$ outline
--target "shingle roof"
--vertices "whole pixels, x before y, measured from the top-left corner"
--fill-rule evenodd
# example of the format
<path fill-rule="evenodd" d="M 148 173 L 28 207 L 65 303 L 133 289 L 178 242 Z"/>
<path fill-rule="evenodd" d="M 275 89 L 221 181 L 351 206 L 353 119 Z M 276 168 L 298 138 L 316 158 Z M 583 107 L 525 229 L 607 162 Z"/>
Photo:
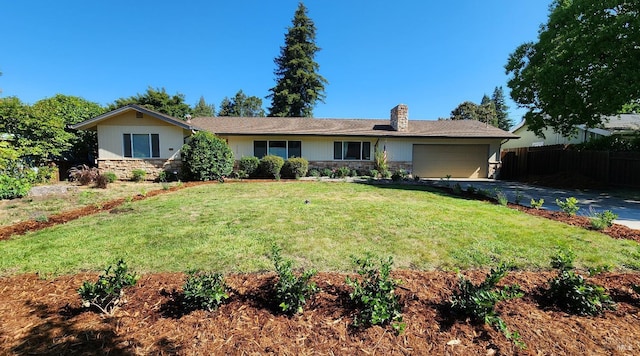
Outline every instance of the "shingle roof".
<path fill-rule="evenodd" d="M 389 119 L 332 119 L 310 118 L 250 117 L 199 117 L 191 120 L 191 123 L 202 130 L 209 131 L 218 135 L 303 135 L 326 136 L 361 136 L 384 137 L 430 137 L 453 138 L 519 138 L 513 134 L 474 120 L 441 120 L 437 121 L 423 120 L 410 120 L 407 132 L 394 131 L 389 124 Z"/>

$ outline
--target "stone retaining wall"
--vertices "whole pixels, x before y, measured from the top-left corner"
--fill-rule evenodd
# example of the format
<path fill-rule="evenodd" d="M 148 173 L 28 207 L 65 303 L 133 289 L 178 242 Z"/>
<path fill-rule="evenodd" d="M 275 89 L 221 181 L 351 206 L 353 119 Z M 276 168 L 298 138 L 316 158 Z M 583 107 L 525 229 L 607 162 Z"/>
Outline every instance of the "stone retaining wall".
<path fill-rule="evenodd" d="M 115 173 L 119 180 L 130 180 L 132 176 L 132 171 L 136 169 L 143 169 L 146 173 L 146 180 L 155 180 L 158 176 L 159 172 L 163 171 L 176 172 L 180 172 L 182 164 L 181 160 L 151 159 L 104 159 L 98 161 L 98 167 L 101 172 L 111 172 Z"/>

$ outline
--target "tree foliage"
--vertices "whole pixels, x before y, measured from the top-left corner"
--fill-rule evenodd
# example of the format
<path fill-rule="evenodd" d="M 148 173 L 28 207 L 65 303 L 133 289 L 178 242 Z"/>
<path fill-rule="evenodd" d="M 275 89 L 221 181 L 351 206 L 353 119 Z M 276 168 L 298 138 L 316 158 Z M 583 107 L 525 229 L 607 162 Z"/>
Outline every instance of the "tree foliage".
<path fill-rule="evenodd" d="M 167 115 L 178 118 L 183 118 L 192 111 L 189 105 L 185 103 L 185 94 L 177 93 L 173 95 L 169 95 L 164 88 L 155 88 L 149 87 L 144 94 L 137 94 L 134 96 L 127 98 L 119 98 L 109 106 L 109 110 L 114 110 L 121 107 L 132 104 L 136 104 Z"/>
<path fill-rule="evenodd" d="M 23 157 L 28 157 L 37 165 L 51 159 L 64 159 L 76 161 L 83 161 L 97 150 L 95 133 L 89 132 L 76 132 L 67 128 L 68 125 L 83 121 L 101 114 L 106 110 L 99 105 L 79 97 L 58 94 L 53 97 L 40 100 L 32 106 L 22 103 L 17 97 L 0 98 L 0 132 L 7 133 L 13 135 L 12 145 L 19 151 Z"/>
<path fill-rule="evenodd" d="M 511 88 L 511 96 L 518 105 L 528 110 L 524 116 L 529 128 L 541 137 L 544 127 L 550 127 L 566 136 L 573 133 L 576 125 L 583 124 L 589 127 L 596 127 L 604 117 L 618 113 L 624 105 L 640 98 L 640 72 L 637 67 L 640 62 L 640 48 L 637 43 L 640 30 L 640 9 L 637 0 L 555 0 L 551 7 L 548 22 L 541 27 L 537 42 L 523 43 L 510 55 L 505 70 L 511 77 L 507 85 Z"/>
<path fill-rule="evenodd" d="M 483 122 L 497 127 L 497 118 L 495 106 L 489 97 L 485 95 L 480 105 L 474 103 L 470 101 L 465 101 L 452 110 L 450 119 L 455 120 L 475 120 Z"/>
<path fill-rule="evenodd" d="M 209 132 L 200 131 L 190 137 L 189 141 L 183 146 L 181 151 L 183 166 L 183 171 L 188 179 L 203 181 L 216 180 L 221 180 L 232 172 L 234 161 L 233 153 L 226 142 L 222 139 Z"/>
<path fill-rule="evenodd" d="M 201 96 L 198 102 L 194 107 L 192 112 L 192 116 L 195 117 L 211 117 L 215 116 L 215 109 L 214 105 L 207 104 L 203 96 Z"/>
<path fill-rule="evenodd" d="M 495 87 L 494 91 L 491 97 L 491 101 L 493 102 L 495 108 L 496 114 L 497 124 L 496 126 L 502 130 L 509 131 L 513 125 L 513 121 L 509 117 L 508 111 L 509 107 L 506 104 L 502 86 L 498 87 Z"/>
<path fill-rule="evenodd" d="M 266 97 L 272 100 L 269 110 L 269 116 L 291 117 L 312 117 L 314 107 L 318 101 L 325 102 L 324 86 L 328 81 L 318 73 L 319 65 L 314 59 L 316 53 L 321 49 L 315 44 L 316 32 L 315 24 L 307 15 L 307 8 L 300 2 L 285 38 L 285 45 L 280 48 L 280 55 L 274 61 L 277 67 L 274 73 L 276 77 L 276 85 L 268 91 L 272 92 Z"/>
<path fill-rule="evenodd" d="M 262 106 L 262 99 L 255 96 L 246 96 L 241 89 L 230 99 L 226 97 L 221 102 L 218 116 L 245 117 L 265 117 L 265 112 Z"/>

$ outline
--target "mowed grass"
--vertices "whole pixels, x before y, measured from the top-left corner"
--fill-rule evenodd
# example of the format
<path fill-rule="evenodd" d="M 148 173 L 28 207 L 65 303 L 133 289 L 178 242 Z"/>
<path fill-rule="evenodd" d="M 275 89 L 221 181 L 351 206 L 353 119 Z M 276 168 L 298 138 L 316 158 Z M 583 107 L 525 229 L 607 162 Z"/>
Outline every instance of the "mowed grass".
<path fill-rule="evenodd" d="M 123 257 L 137 272 L 184 271 L 195 268 L 225 272 L 254 272 L 274 269 L 269 254 L 273 243 L 282 246 L 284 256 L 294 259 L 296 267 L 313 267 L 323 271 L 353 271 L 351 256 L 362 256 L 368 251 L 381 257 L 394 256 L 394 268 L 429 270 L 433 269 L 486 268 L 503 261 L 524 269 L 548 269 L 550 258 L 558 248 L 571 248 L 577 255 L 576 264 L 581 267 L 608 265 L 619 269 L 640 268 L 640 248 L 636 242 L 614 239 L 602 234 L 531 216 L 494 204 L 451 197 L 425 187 L 408 185 L 384 186 L 350 183 L 308 182 L 268 182 L 211 184 L 188 188 L 126 204 L 115 211 L 89 216 L 58 226 L 0 242 L 0 275 L 37 271 L 46 276 L 90 270 L 97 271 Z"/>

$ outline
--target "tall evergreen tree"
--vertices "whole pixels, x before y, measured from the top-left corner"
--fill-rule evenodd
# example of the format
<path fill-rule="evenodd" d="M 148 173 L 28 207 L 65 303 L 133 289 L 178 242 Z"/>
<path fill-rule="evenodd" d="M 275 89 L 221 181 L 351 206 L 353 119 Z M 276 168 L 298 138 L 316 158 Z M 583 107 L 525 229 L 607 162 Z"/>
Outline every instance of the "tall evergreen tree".
<path fill-rule="evenodd" d="M 211 117 L 215 116 L 215 109 L 214 105 L 211 105 L 207 104 L 203 96 L 201 96 L 198 103 L 194 106 L 192 116 L 195 117 Z"/>
<path fill-rule="evenodd" d="M 493 126 L 497 127 L 498 123 L 497 116 L 496 107 L 493 101 L 485 94 L 482 99 L 480 106 L 478 106 L 477 112 L 478 120 Z"/>
<path fill-rule="evenodd" d="M 505 131 L 509 131 L 513 125 L 513 121 L 509 118 L 508 107 L 505 102 L 505 98 L 504 96 L 503 89 L 500 85 L 500 87 L 495 87 L 494 91 L 492 95 L 491 100 L 495 106 L 495 108 L 497 119 L 497 127 Z"/>
<path fill-rule="evenodd" d="M 219 116 L 246 117 L 264 117 L 265 113 L 262 107 L 262 99 L 255 96 L 246 96 L 241 89 L 239 90 L 234 97 L 230 99 L 228 97 L 224 97 L 220 105 Z"/>
<path fill-rule="evenodd" d="M 325 102 L 324 85 L 329 82 L 318 73 L 319 65 L 314 59 L 316 52 L 321 49 L 315 44 L 316 30 L 314 23 L 307 15 L 307 8 L 300 2 L 293 18 L 292 25 L 285 36 L 285 45 L 280 48 L 280 56 L 274 59 L 277 68 L 274 72 L 276 79 L 276 85 L 268 91 L 272 92 L 267 97 L 272 99 L 268 116 L 293 117 L 312 117 L 314 107 L 318 101 Z"/>
<path fill-rule="evenodd" d="M 190 113 L 191 107 L 186 103 L 184 94 L 178 93 L 171 96 L 166 92 L 165 88 L 157 89 L 148 86 L 146 93 L 137 95 L 127 98 L 120 98 L 110 105 L 108 109 L 113 110 L 129 104 L 137 104 L 162 113 L 178 118 L 184 119 L 185 116 Z"/>

